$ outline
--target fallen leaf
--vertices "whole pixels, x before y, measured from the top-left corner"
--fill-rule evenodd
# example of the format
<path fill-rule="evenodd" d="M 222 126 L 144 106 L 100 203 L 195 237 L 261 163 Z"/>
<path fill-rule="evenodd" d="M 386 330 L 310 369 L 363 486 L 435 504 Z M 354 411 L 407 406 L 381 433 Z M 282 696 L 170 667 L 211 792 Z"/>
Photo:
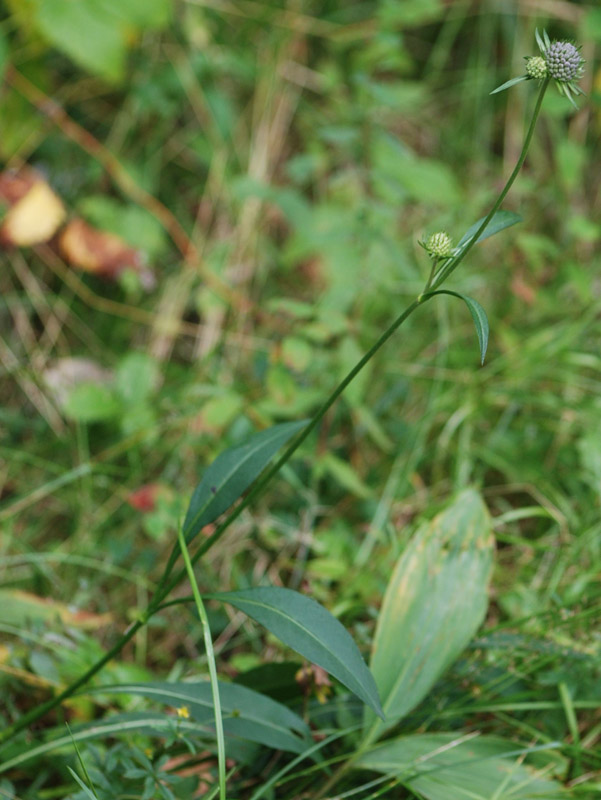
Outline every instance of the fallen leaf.
<path fill-rule="evenodd" d="M 97 614 L 91 612 L 78 610 L 49 598 L 43 598 L 31 593 L 14 589 L 0 589 L 0 621 L 10 622 L 14 626 L 24 625 L 28 622 L 37 621 L 50 622 L 54 619 L 60 619 L 64 624 L 84 629 L 94 629 L 105 626 L 112 621 L 111 613 Z"/>
<path fill-rule="evenodd" d="M 140 269 L 142 265 L 139 251 L 131 247 L 119 236 L 99 230 L 81 219 L 75 218 L 68 223 L 62 232 L 59 239 L 59 247 L 64 258 L 73 266 L 88 272 L 96 274 L 109 278 L 116 278 L 124 270 L 128 268 Z"/>
<path fill-rule="evenodd" d="M 0 227 L 0 241 L 3 245 L 21 247 L 32 246 L 46 242 L 53 237 L 59 227 L 65 219 L 66 211 L 62 202 L 39 173 L 28 168 L 18 172 L 7 171 L 0 175 L 0 201 L 9 206 Z"/>

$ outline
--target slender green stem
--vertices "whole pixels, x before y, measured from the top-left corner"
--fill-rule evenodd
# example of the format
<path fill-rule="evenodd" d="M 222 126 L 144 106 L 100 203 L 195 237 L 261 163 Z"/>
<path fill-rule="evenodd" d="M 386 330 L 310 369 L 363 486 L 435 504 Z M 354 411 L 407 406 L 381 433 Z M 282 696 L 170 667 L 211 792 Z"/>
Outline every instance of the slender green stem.
<path fill-rule="evenodd" d="M 344 390 L 375 354 L 403 323 L 421 304 L 427 298 L 418 298 L 412 302 L 390 326 L 352 369 L 318 410 L 306 426 L 292 442 L 281 456 L 254 486 L 244 499 L 228 516 L 212 535 L 205 540 L 191 559 L 193 565 L 217 542 L 233 522 L 263 491 L 273 478 L 288 461 L 319 423 Z M 184 570 L 179 570 L 165 588 L 167 594 L 179 583 L 183 576 Z"/>
<path fill-rule="evenodd" d="M 157 613 L 170 607 L 178 605 L 186 605 L 194 601 L 194 596 L 186 596 L 165 602 L 156 607 L 154 613 Z"/>
<path fill-rule="evenodd" d="M 437 268 L 439 262 L 439 258 L 433 258 L 432 264 L 429 276 L 423 291 L 424 294 L 429 290 L 435 277 Z"/>
<path fill-rule="evenodd" d="M 190 582 L 196 606 L 202 625 L 208 664 L 213 701 L 218 757 L 218 767 L 220 794 L 220 800 L 226 800 L 226 769 L 225 744 L 217 672 L 209 622 L 203 602 L 199 591 L 194 572 L 181 526 L 178 533 L 179 544 L 185 564 L 185 568 Z"/>
<path fill-rule="evenodd" d="M 487 227 L 498 210 L 518 175 L 524 163 L 532 139 L 544 96 L 549 84 L 550 78 L 546 78 L 542 83 L 532 117 L 521 152 L 515 167 L 493 206 L 479 228 L 458 256 L 443 265 L 430 286 L 425 290 L 438 288 L 455 270 L 478 240 L 481 235 Z"/>

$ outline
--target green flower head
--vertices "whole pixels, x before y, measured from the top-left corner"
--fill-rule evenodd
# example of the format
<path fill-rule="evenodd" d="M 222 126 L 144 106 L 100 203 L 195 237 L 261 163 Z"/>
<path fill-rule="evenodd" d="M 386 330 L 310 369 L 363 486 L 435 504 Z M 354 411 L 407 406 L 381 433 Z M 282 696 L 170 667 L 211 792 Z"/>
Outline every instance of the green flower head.
<path fill-rule="evenodd" d="M 532 57 L 527 57 L 526 72 L 526 76 L 531 79 L 544 79 L 547 75 L 547 63 L 544 58 L 537 56 Z"/>
<path fill-rule="evenodd" d="M 430 235 L 426 242 L 420 242 L 420 244 L 428 253 L 430 257 L 438 259 L 444 258 L 448 258 L 453 254 L 452 241 L 449 235 L 445 232 L 438 232 Z"/>

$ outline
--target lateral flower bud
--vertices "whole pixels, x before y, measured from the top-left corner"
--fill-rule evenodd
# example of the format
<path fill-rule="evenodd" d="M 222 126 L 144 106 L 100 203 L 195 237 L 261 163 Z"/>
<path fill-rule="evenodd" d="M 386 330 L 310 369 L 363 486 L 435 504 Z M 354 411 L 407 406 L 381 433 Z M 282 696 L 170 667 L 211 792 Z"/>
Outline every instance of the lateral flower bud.
<path fill-rule="evenodd" d="M 450 236 L 445 232 L 437 232 L 430 235 L 424 246 L 431 258 L 449 258 L 452 254 L 452 241 Z"/>
<path fill-rule="evenodd" d="M 543 57 L 539 56 L 535 56 L 526 58 L 526 74 L 528 78 L 540 80 L 546 77 L 547 73 L 547 63 Z"/>

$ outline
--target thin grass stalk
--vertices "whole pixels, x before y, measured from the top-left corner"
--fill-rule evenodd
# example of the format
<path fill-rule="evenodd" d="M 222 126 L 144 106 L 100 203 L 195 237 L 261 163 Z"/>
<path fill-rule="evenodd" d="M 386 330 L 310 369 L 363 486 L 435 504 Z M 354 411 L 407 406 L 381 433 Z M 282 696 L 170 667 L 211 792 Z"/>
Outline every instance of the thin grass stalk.
<path fill-rule="evenodd" d="M 218 769 L 220 793 L 220 800 L 226 800 L 226 769 L 225 746 L 222 715 L 215 658 L 209 622 L 196 579 L 181 526 L 178 533 L 178 538 L 187 573 L 191 586 L 196 606 L 202 625 L 208 665 L 213 700 L 218 757 Z"/>

